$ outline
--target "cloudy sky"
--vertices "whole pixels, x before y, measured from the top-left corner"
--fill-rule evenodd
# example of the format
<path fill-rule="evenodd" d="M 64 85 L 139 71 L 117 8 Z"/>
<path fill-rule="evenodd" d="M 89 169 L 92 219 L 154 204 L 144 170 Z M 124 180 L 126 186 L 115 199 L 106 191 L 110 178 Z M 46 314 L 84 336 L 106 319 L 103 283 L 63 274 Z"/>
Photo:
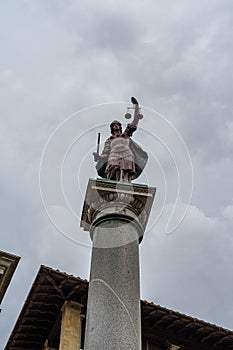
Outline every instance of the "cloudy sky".
<path fill-rule="evenodd" d="M 0 249 L 21 256 L 20 263 L 1 306 L 0 323 L 0 347 L 4 347 L 40 265 L 43 264 L 88 279 L 91 248 L 66 238 L 51 223 L 42 204 L 39 185 L 39 172 L 41 155 L 50 136 L 58 125 L 77 112 L 94 105 L 116 102 L 127 103 L 132 95 L 136 96 L 144 106 L 158 112 L 166 118 L 182 136 L 191 156 L 194 178 L 193 194 L 188 213 L 174 233 L 167 235 L 164 228 L 174 201 L 178 182 L 173 162 L 169 154 L 164 153 L 158 141 L 143 137 L 143 130 L 138 130 L 134 137 L 149 151 L 150 159 L 146 169 L 150 185 L 158 187 L 158 195 L 161 191 L 159 176 L 154 172 L 156 160 L 162 164 L 167 184 L 168 193 L 162 217 L 145 237 L 140 247 L 141 269 L 141 298 L 227 328 L 232 329 L 233 315 L 232 297 L 233 293 L 233 239 L 232 235 L 233 217 L 232 159 L 233 143 L 233 101 L 232 97 L 233 79 L 233 42 L 232 38 L 233 4 L 231 0 L 175 1 L 135 0 L 131 2 L 119 1 L 20 0 L 6 2 L 0 0 L 0 40 L 1 46 L 0 69 L 1 119 L 1 241 Z M 64 187 L 75 209 L 80 210 L 83 199 L 79 192 L 85 193 L 87 178 L 96 176 L 91 156 L 95 142 L 95 137 L 88 133 L 76 145 L 77 158 L 75 158 L 75 146 L 64 171 Z M 81 127 L 88 129 L 92 126 L 92 115 L 88 114 Z M 150 127 L 154 133 L 160 135 L 156 117 Z M 101 123 L 110 123 L 115 116 L 102 117 Z M 106 126 L 100 128 L 104 138 L 109 132 Z M 99 119 L 93 118 L 96 136 Z M 142 128 L 148 122 L 145 108 Z M 83 161 L 85 171 L 80 175 L 80 161 Z"/>

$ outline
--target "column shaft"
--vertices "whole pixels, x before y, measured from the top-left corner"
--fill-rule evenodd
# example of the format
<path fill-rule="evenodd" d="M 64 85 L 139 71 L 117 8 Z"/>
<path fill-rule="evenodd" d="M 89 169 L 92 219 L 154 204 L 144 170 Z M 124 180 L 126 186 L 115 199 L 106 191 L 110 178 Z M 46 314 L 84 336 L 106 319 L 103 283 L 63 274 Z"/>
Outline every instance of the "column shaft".
<path fill-rule="evenodd" d="M 133 222 L 125 221 L 125 218 L 117 217 L 102 219 L 97 225 L 94 221 L 92 228 L 93 246 L 87 312 L 85 339 L 85 350 L 137 350 L 141 349 L 140 292 L 139 287 L 139 247 L 138 238 L 141 233 L 140 226 Z"/>

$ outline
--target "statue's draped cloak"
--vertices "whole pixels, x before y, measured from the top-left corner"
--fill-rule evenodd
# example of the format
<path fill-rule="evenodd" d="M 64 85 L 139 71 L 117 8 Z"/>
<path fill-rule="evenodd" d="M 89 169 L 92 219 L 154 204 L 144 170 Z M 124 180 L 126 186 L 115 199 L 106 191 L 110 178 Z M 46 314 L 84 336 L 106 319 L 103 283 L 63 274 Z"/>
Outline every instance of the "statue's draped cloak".
<path fill-rule="evenodd" d="M 148 156 L 146 152 L 135 142 L 130 138 L 129 141 L 129 146 L 133 154 L 134 158 L 135 168 L 135 172 L 132 176 L 132 180 L 138 178 L 144 169 L 148 159 Z M 105 178 L 107 177 L 106 171 L 107 161 L 108 163 L 108 158 L 104 159 L 100 159 L 97 163 L 96 166 L 97 172 L 100 177 Z M 109 141 L 109 147 L 111 142 L 111 137 L 105 142 L 108 143 Z"/>

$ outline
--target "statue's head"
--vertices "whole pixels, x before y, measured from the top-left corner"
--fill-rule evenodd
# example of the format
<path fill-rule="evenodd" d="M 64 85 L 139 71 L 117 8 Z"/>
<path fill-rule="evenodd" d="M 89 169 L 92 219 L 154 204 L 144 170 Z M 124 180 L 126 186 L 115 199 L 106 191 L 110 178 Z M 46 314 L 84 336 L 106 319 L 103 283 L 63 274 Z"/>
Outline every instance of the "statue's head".
<path fill-rule="evenodd" d="M 120 122 L 116 120 L 115 120 L 110 124 L 111 134 L 114 135 L 116 133 L 121 133 L 122 131 L 122 126 Z"/>

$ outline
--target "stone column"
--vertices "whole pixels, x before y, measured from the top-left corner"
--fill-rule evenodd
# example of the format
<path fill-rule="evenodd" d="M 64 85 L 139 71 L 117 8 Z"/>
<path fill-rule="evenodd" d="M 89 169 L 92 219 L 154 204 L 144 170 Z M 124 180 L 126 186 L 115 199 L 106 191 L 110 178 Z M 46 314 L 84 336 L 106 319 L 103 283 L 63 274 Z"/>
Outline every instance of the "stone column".
<path fill-rule="evenodd" d="M 141 350 L 141 325 L 140 302 L 139 261 L 139 243 L 142 238 L 155 193 L 155 189 L 149 189 L 145 186 L 117 183 L 112 181 L 96 180 L 89 180 L 82 217 L 81 227 L 90 232 L 93 243 L 91 268 L 88 298 L 85 337 L 85 350 Z"/>
<path fill-rule="evenodd" d="M 81 321 L 82 323 L 81 307 L 84 306 L 80 304 L 72 301 L 65 301 L 65 302 L 62 309 L 62 315 L 61 330 L 59 350 L 80 350 L 81 342 Z"/>

